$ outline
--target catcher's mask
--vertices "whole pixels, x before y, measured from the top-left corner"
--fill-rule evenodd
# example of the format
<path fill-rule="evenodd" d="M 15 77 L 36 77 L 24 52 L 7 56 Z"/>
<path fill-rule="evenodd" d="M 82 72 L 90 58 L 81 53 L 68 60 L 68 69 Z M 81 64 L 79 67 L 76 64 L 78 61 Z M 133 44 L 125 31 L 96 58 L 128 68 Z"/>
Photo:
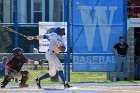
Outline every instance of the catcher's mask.
<path fill-rule="evenodd" d="M 19 48 L 15 48 L 12 50 L 13 56 L 19 59 L 23 57 L 23 50 L 22 49 L 18 47 Z"/>

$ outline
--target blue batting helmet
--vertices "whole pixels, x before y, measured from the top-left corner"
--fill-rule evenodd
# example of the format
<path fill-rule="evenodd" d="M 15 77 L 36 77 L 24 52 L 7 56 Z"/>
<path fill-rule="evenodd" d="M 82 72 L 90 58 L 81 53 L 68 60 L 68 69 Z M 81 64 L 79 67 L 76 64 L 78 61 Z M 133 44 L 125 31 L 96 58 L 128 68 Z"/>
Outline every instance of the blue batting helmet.
<path fill-rule="evenodd" d="M 54 29 L 54 32 L 58 34 L 59 36 L 61 32 L 61 28 L 60 27 L 56 27 L 58 28 Z"/>
<path fill-rule="evenodd" d="M 63 30 L 64 32 L 63 34 L 65 35 L 65 33 L 64 28 L 61 29 L 60 27 L 56 27 L 58 28 L 54 29 L 54 32 L 59 35 L 60 35 Z"/>

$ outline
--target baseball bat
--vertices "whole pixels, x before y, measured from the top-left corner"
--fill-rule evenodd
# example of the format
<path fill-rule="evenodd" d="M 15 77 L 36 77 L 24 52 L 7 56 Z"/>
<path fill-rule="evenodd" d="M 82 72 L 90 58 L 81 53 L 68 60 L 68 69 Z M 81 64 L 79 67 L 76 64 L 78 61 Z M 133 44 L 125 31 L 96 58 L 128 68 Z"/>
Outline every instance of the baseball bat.
<path fill-rule="evenodd" d="M 3 25 L 0 25 L 6 29 L 6 31 L 14 33 L 24 37 L 27 38 L 27 36 L 14 30 L 10 28 Z"/>

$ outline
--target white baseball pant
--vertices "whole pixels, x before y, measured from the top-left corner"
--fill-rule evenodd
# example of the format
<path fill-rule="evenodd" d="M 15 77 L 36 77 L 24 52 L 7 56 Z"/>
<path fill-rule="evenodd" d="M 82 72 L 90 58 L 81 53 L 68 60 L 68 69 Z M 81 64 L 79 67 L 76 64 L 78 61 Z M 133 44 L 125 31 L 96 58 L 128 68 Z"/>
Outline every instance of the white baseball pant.
<path fill-rule="evenodd" d="M 50 68 L 49 73 L 49 74 L 51 77 L 55 76 L 57 71 L 62 71 L 63 69 L 63 67 L 61 63 L 54 52 L 50 51 L 47 51 L 45 56 L 48 61 L 49 65 L 49 70 Z"/>

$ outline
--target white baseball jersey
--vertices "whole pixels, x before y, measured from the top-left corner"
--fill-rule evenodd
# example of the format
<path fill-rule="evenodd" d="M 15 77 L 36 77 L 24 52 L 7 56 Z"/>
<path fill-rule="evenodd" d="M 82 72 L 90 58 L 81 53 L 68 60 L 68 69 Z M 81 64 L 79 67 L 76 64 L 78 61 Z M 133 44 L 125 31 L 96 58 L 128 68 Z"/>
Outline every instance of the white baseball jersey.
<path fill-rule="evenodd" d="M 57 33 L 52 33 L 50 34 L 48 39 L 50 40 L 49 50 L 54 51 L 56 53 L 62 52 L 57 48 L 60 46 L 64 46 L 65 49 L 65 45 L 63 40 L 61 36 L 56 34 Z"/>
<path fill-rule="evenodd" d="M 61 36 L 56 34 L 57 33 L 50 33 L 52 34 L 47 34 L 39 36 L 40 39 L 45 39 L 49 40 L 50 44 L 49 45 L 49 50 L 54 51 L 56 53 L 62 52 L 58 49 L 59 46 L 63 46 L 63 48 L 67 48 L 65 46 L 65 44 L 62 37 Z"/>
<path fill-rule="evenodd" d="M 60 51 L 58 48 L 58 46 L 64 46 L 65 48 L 64 42 L 61 36 L 55 33 L 51 33 L 50 35 L 45 35 L 41 38 L 48 39 L 50 43 L 49 46 L 49 50 L 47 51 L 45 56 L 49 63 L 49 68 L 50 68 L 49 72 L 50 76 L 54 76 L 56 73 L 56 71 L 60 71 L 63 70 L 63 67 L 61 63 L 57 57 L 56 54 L 57 53 L 61 52 Z"/>

